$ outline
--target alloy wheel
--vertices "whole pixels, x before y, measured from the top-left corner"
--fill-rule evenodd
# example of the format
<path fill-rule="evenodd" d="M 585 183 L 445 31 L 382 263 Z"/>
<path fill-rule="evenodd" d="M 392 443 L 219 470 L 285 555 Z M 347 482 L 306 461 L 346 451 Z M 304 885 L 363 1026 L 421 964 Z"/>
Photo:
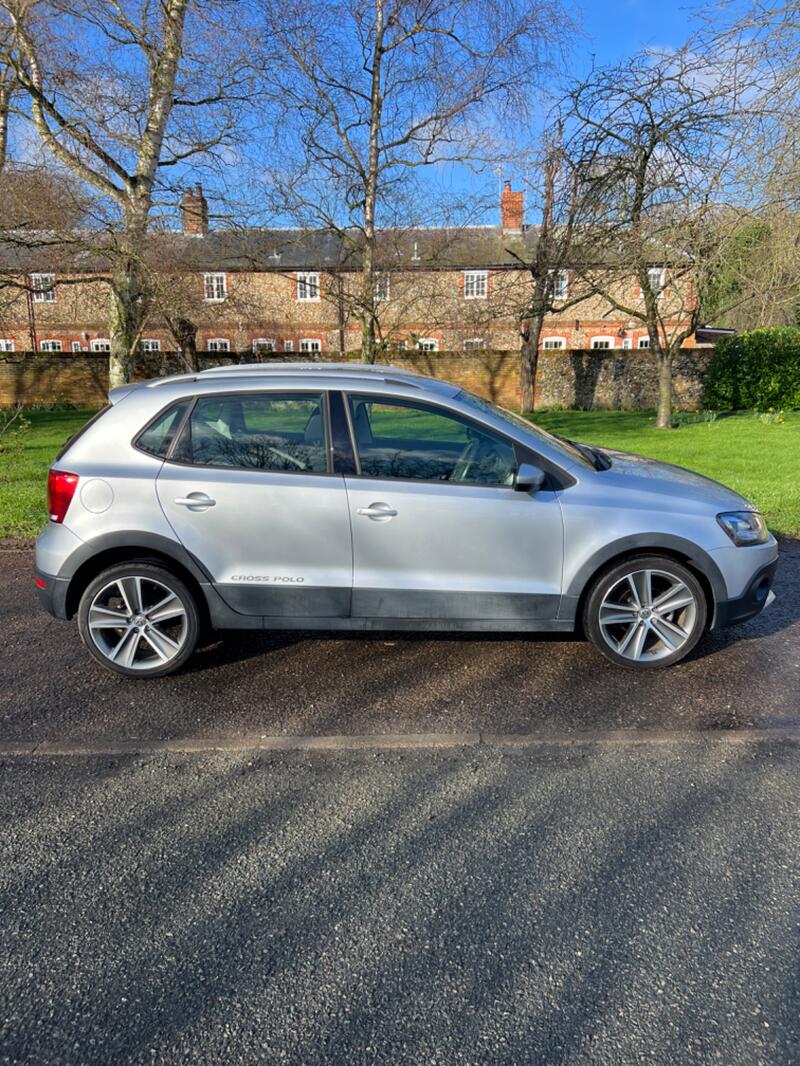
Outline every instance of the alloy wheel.
<path fill-rule="evenodd" d="M 631 662 L 657 661 L 679 652 L 693 636 L 697 620 L 698 607 L 695 595 L 686 583 L 674 574 L 658 569 L 637 569 L 625 574 L 612 585 L 601 602 L 598 621 L 601 634 L 610 649 Z"/>
<path fill-rule="evenodd" d="M 87 628 L 94 645 L 109 662 L 130 670 L 145 671 L 162 667 L 174 659 L 184 647 L 189 630 L 187 610 L 179 596 L 166 585 L 150 576 L 131 575 L 112 580 L 95 594 L 88 609 Z"/>

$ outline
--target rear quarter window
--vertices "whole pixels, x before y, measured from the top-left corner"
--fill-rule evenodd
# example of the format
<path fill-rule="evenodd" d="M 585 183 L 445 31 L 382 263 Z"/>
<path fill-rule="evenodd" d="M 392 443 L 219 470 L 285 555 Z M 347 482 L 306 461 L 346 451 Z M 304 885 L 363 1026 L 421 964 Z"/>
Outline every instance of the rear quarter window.
<path fill-rule="evenodd" d="M 189 399 L 178 402 L 156 416 L 140 434 L 134 443 L 138 448 L 150 454 L 160 458 L 165 458 L 178 430 L 182 424 L 184 416 L 190 404 Z"/>

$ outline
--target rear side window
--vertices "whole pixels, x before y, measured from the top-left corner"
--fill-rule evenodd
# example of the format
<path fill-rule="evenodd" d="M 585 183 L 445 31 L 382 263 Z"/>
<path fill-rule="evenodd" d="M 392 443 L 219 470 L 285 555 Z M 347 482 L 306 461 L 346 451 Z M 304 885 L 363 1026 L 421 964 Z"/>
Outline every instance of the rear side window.
<path fill-rule="evenodd" d="M 322 394 L 271 394 L 203 397 L 198 400 L 180 435 L 171 459 L 196 465 L 292 472 L 327 472 L 327 454 Z"/>
<path fill-rule="evenodd" d="M 155 456 L 165 458 L 177 431 L 180 426 L 190 401 L 183 400 L 170 407 L 157 416 L 145 429 L 136 440 L 136 445 L 141 449 Z"/>

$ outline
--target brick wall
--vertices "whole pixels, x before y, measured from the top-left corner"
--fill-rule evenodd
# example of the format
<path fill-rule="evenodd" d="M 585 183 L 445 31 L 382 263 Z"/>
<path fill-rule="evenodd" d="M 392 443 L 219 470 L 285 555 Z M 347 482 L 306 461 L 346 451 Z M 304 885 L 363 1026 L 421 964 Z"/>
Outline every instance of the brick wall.
<path fill-rule="evenodd" d="M 545 408 L 554 406 L 592 408 L 654 408 L 657 397 L 657 378 L 654 358 L 647 352 L 612 350 L 575 351 L 541 351 L 537 381 L 538 406 Z M 108 358 L 103 354 L 38 353 L 9 353 L 0 355 L 0 405 L 50 403 L 63 403 L 89 407 L 102 405 L 106 398 Z M 519 405 L 520 355 L 515 351 L 429 352 L 410 351 L 393 353 L 388 361 L 394 365 L 443 378 L 511 408 Z M 711 349 L 683 349 L 675 364 L 675 406 L 693 409 L 702 406 L 703 379 L 711 354 Z M 138 372 L 141 377 L 153 377 L 182 371 L 185 367 L 177 357 L 166 352 L 145 355 Z M 204 367 L 232 361 L 232 358 L 211 356 L 201 358 Z M 298 353 L 288 356 L 278 353 L 276 360 L 304 360 Z M 253 358 L 245 352 L 242 362 Z M 348 357 L 356 363 L 357 354 Z"/>

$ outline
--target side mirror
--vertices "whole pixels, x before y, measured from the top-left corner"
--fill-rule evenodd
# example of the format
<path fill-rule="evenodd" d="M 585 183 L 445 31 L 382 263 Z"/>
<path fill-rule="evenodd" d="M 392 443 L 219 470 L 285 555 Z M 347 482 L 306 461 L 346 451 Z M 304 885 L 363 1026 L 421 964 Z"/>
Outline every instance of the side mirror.
<path fill-rule="evenodd" d="M 523 462 L 519 466 L 514 483 L 514 491 L 535 493 L 541 489 L 544 483 L 545 477 L 545 472 L 529 463 Z"/>

